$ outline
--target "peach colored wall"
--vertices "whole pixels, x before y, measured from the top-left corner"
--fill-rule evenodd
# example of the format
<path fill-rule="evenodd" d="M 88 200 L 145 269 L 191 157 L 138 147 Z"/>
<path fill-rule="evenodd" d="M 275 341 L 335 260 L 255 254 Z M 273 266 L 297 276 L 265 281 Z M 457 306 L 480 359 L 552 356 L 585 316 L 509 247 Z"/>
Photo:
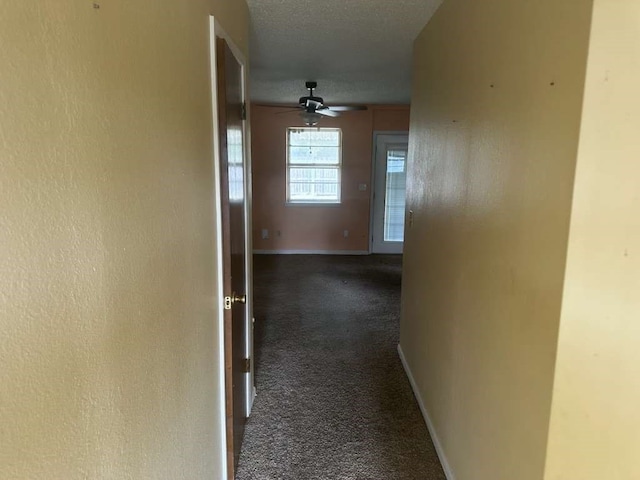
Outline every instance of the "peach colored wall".
<path fill-rule="evenodd" d="M 255 250 L 318 250 L 341 251 L 366 251 L 369 247 L 370 195 L 372 168 L 372 143 L 374 130 L 407 131 L 409 123 L 409 106 L 375 106 L 361 112 L 350 112 L 338 118 L 324 118 L 319 126 L 341 128 L 343 136 L 342 204 L 325 206 L 286 206 L 286 127 L 304 126 L 297 112 L 283 113 L 283 107 L 253 105 L 251 121 L 252 135 L 253 185 L 253 241 Z M 261 229 L 269 229 L 269 239 L 262 239 Z M 363 183 L 367 185 L 367 191 L 360 191 L 358 186 Z M 344 237 L 344 229 L 349 231 L 348 237 Z"/>
<path fill-rule="evenodd" d="M 373 110 L 373 131 L 409 131 L 409 111 L 407 107 L 391 107 L 378 107 Z"/>

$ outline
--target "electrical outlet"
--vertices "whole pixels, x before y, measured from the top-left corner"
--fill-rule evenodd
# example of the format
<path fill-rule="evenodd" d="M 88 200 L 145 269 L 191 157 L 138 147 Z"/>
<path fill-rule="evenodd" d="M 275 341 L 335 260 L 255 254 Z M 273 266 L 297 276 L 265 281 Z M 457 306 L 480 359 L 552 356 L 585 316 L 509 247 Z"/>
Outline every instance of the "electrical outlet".
<path fill-rule="evenodd" d="M 269 237 L 269 233 L 268 229 L 262 229 L 262 239 L 268 239 Z"/>
<path fill-rule="evenodd" d="M 366 191 L 367 189 L 367 184 L 365 183 L 360 183 L 358 189 L 359 187 L 359 191 Z"/>
<path fill-rule="evenodd" d="M 349 230 L 344 230 L 343 233 L 344 238 L 347 238 L 349 235 Z"/>

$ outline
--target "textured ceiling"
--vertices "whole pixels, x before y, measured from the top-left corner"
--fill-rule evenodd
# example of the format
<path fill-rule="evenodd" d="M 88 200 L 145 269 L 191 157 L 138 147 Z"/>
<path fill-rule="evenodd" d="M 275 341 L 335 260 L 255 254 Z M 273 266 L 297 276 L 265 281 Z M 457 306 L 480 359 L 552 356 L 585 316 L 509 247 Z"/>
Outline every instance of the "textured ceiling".
<path fill-rule="evenodd" d="M 413 41 L 440 4 L 442 0 L 247 0 L 251 15 L 251 96 L 253 101 L 267 103 L 296 103 L 299 97 L 306 94 L 304 81 L 316 80 L 318 84 L 317 94 L 324 97 L 326 104 L 361 103 L 410 103 L 411 56 Z"/>

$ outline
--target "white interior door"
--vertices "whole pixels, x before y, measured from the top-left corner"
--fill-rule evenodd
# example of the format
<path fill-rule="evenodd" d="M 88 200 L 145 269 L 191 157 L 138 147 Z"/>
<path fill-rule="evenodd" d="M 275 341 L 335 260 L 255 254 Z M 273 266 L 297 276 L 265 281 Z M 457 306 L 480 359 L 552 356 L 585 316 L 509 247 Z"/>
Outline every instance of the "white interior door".
<path fill-rule="evenodd" d="M 374 184 L 373 192 L 372 239 L 371 249 L 373 253 L 402 253 L 403 249 L 406 195 L 406 173 L 408 145 L 408 134 L 377 134 L 375 141 Z"/>

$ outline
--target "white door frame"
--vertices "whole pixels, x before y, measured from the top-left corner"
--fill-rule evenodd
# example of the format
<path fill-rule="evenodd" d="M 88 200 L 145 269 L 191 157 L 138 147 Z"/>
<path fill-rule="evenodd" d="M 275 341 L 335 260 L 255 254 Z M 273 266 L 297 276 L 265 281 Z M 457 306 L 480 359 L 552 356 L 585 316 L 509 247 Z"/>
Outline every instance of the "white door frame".
<path fill-rule="evenodd" d="M 378 138 L 381 136 L 406 136 L 408 141 L 408 131 L 374 131 L 372 140 L 373 144 L 372 151 L 372 166 L 370 196 L 370 213 L 369 236 L 369 253 L 373 253 L 374 243 L 374 226 L 376 210 L 375 209 L 375 196 L 377 188 L 376 180 L 377 168 L 377 148 Z"/>
<path fill-rule="evenodd" d="M 242 100 L 248 107 L 249 99 L 247 83 L 247 61 L 241 51 L 212 15 L 210 18 L 210 66 L 212 113 L 213 157 L 213 179 L 215 188 L 214 203 L 215 219 L 214 217 L 216 250 L 215 255 L 217 266 L 216 273 L 217 289 L 216 293 L 218 306 L 215 327 L 218 333 L 218 362 L 220 417 L 219 443 L 221 452 L 223 478 L 227 478 L 226 399 L 225 366 L 224 311 L 224 291 L 222 237 L 222 208 L 220 194 L 220 144 L 219 139 L 220 129 L 218 117 L 216 38 L 219 37 L 225 40 L 241 67 L 242 79 Z M 248 416 L 251 411 L 256 392 L 254 381 L 253 328 L 253 281 L 252 242 L 251 227 L 252 223 L 251 158 L 249 119 L 249 107 L 247 110 L 247 118 L 243 122 L 244 153 L 245 163 L 244 181 L 245 205 L 244 217 L 245 223 L 245 277 L 246 281 L 245 288 L 247 299 L 245 306 L 246 329 L 247 335 L 245 357 L 251 359 L 250 372 L 247 376 L 246 401 Z"/>

